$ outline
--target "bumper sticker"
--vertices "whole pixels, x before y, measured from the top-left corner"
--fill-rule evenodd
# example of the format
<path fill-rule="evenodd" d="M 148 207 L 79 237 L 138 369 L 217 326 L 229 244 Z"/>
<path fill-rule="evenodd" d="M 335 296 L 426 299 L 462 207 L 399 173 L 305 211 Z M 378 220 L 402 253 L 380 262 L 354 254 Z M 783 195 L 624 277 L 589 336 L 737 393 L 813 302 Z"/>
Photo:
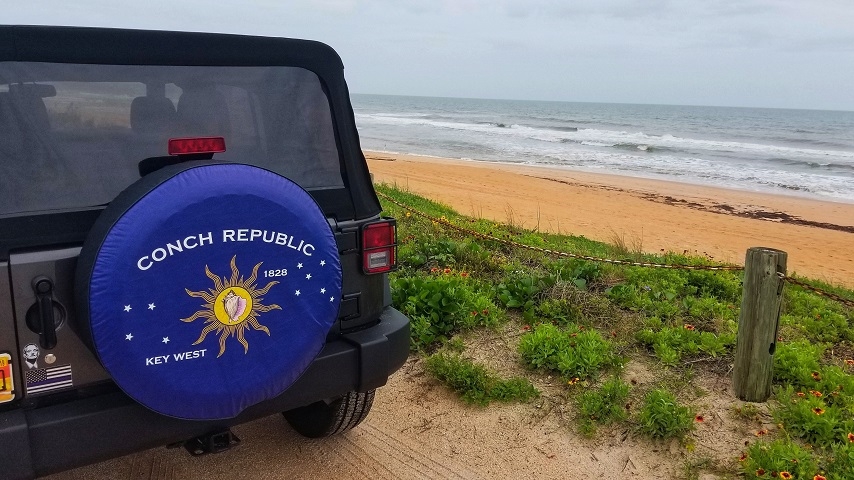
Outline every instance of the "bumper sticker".
<path fill-rule="evenodd" d="M 52 391 L 64 389 L 73 386 L 71 365 L 68 365 L 49 368 L 35 368 L 25 372 L 26 388 L 27 395 L 46 393 Z"/>
<path fill-rule="evenodd" d="M 28 369 L 39 368 L 38 362 L 40 355 L 40 349 L 36 344 L 30 343 L 24 347 L 23 352 L 24 362 Z"/>
<path fill-rule="evenodd" d="M 0 353 L 0 403 L 6 403 L 15 399 L 14 383 L 13 378 L 13 370 L 10 353 Z"/>

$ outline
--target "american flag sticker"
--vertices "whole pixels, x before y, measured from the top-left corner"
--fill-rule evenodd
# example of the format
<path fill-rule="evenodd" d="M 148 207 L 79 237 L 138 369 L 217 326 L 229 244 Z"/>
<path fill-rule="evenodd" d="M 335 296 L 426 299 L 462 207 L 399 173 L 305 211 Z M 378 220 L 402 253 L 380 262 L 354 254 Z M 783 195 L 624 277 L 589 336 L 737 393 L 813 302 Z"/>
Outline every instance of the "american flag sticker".
<path fill-rule="evenodd" d="M 72 386 L 72 371 L 70 365 L 48 368 L 38 368 L 29 370 L 25 373 L 26 387 L 27 394 L 37 394 L 66 388 Z"/>

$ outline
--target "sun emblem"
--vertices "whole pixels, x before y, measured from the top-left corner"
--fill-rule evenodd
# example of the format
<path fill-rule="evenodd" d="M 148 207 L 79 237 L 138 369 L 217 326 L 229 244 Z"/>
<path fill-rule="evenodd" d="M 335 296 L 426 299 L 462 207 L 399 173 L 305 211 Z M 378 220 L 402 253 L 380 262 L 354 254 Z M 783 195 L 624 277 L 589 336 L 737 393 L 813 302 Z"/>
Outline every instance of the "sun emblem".
<path fill-rule="evenodd" d="M 236 336 L 244 348 L 244 353 L 248 352 L 249 345 L 245 338 L 245 333 L 249 326 L 270 336 L 270 330 L 258 322 L 258 314 L 276 309 L 281 310 L 279 305 L 261 305 L 262 298 L 277 281 L 271 281 L 265 287 L 258 289 L 256 283 L 257 273 L 263 262 L 256 264 L 250 277 L 245 279 L 240 275 L 236 265 L 236 255 L 230 260 L 231 276 L 222 278 L 212 273 L 206 264 L 205 273 L 214 283 L 214 287 L 205 291 L 184 290 L 192 297 L 203 299 L 206 303 L 202 305 L 203 309 L 196 312 L 190 317 L 180 319 L 188 323 L 200 318 L 205 318 L 205 326 L 202 330 L 200 336 L 192 345 L 196 345 L 204 341 L 207 335 L 212 332 L 219 334 L 219 358 L 225 351 L 227 338 Z"/>

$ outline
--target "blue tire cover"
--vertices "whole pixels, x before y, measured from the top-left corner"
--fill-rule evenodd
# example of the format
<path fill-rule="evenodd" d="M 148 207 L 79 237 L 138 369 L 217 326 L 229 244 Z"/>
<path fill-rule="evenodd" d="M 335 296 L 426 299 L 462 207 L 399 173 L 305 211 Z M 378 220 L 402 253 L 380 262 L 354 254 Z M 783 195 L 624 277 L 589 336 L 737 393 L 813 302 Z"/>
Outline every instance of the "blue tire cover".
<path fill-rule="evenodd" d="M 293 182 L 273 172 L 247 165 L 195 163 L 165 168 L 138 181 L 107 207 L 84 245 L 78 266 L 78 306 L 84 320 L 88 314 L 90 345 L 118 386 L 132 398 L 157 413 L 184 419 L 210 420 L 232 418 L 248 407 L 279 395 L 295 382 L 320 351 L 338 313 L 342 276 L 335 237 L 321 210 L 310 195 Z"/>

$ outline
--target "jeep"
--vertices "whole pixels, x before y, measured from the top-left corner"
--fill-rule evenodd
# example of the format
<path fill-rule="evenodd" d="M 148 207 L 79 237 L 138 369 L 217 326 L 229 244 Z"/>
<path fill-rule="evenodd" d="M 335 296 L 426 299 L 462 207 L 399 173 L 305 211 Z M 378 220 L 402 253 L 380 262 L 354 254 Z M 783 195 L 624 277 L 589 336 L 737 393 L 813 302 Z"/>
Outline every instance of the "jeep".
<path fill-rule="evenodd" d="M 312 41 L 235 35 L 72 27 L 4 26 L 0 28 L 0 445 L 0 463 L 4 478 L 31 478 L 159 446 L 183 445 L 194 455 L 224 450 L 240 442 L 229 430 L 234 425 L 281 412 L 295 430 L 309 437 L 323 437 L 352 429 L 368 415 L 375 391 L 405 362 L 409 351 L 409 320 L 391 306 L 388 273 L 395 268 L 396 230 L 394 219 L 384 217 L 361 149 L 340 58 L 329 46 Z"/>

